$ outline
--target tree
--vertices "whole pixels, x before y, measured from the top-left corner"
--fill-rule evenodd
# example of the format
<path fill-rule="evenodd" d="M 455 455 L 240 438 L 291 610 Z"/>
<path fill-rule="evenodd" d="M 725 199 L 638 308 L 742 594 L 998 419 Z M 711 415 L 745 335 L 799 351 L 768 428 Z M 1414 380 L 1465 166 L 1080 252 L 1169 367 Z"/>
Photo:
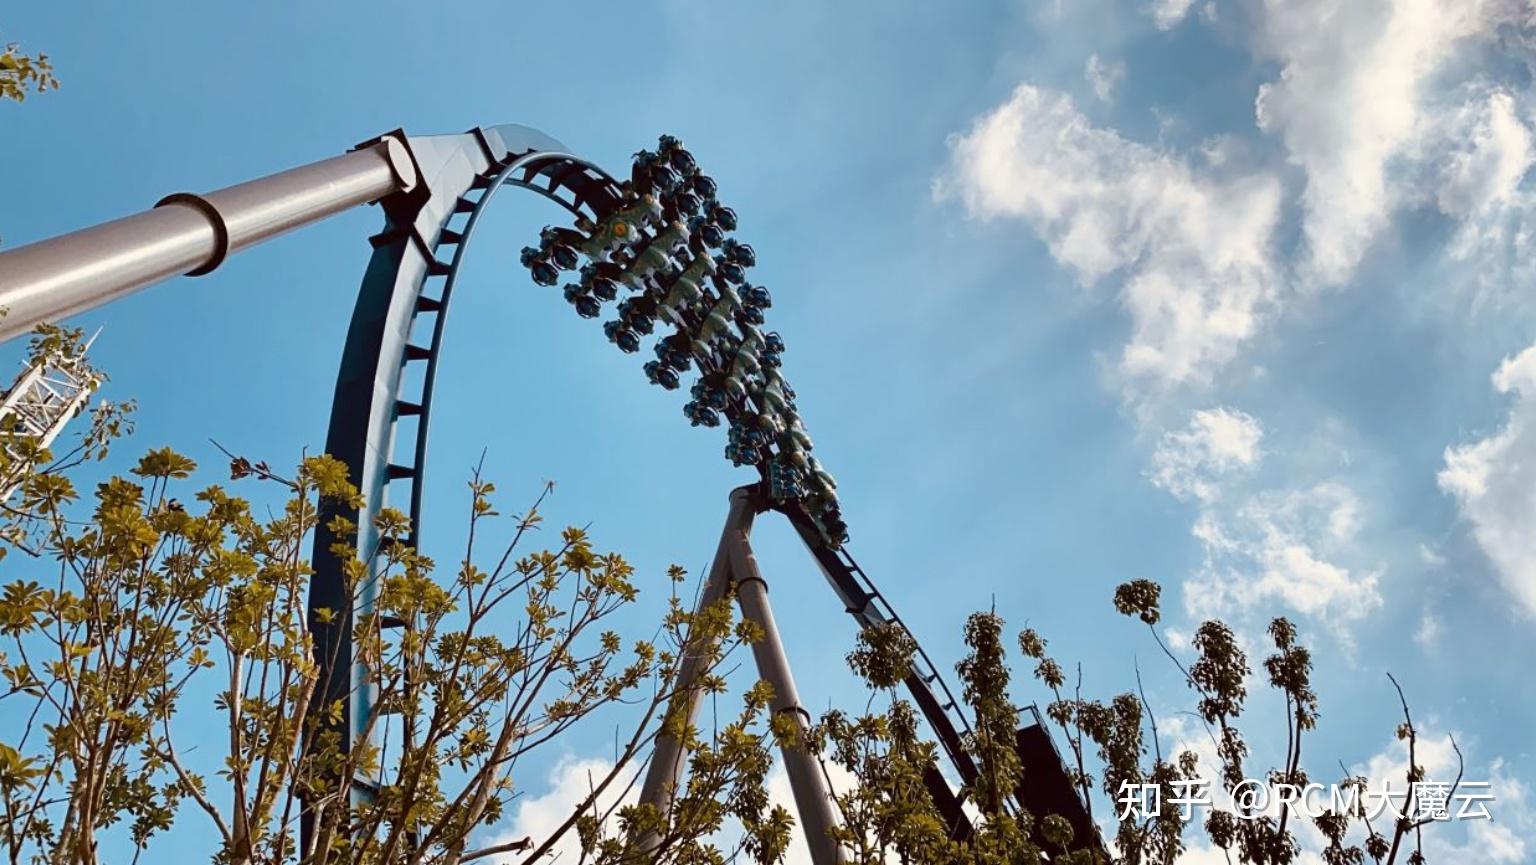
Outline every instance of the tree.
<path fill-rule="evenodd" d="M 308 549 L 322 501 L 359 502 L 343 465 L 326 457 L 305 458 L 290 478 L 241 457 L 231 461 L 232 480 L 275 489 L 284 501 L 267 517 L 219 484 L 176 497 L 197 466 L 169 448 L 147 452 L 129 474 L 97 485 L 87 519 L 76 518 L 82 497 L 45 452 L 33 452 L 11 469 L 23 473 L 6 540 L 31 555 L 12 558 L 0 605 L 6 709 L 27 722 L 0 742 L 0 841 L 10 862 L 96 863 L 103 835 L 119 830 L 138 853 L 188 812 L 203 812 L 220 837 L 216 863 L 458 863 L 511 852 L 535 862 L 565 834 L 578 834 L 597 862 L 637 861 L 634 838 L 655 840 L 644 862 L 710 862 L 735 854 L 732 845 L 710 839 L 731 819 L 747 827 L 740 842 L 758 861 L 774 861 L 787 842 L 790 817 L 768 802 L 765 785 L 772 739 L 763 719 L 769 693 L 752 688 L 732 723 L 707 736 L 688 722 L 668 684 L 683 653 L 705 657 L 702 690 L 721 691 L 720 664 L 756 631 L 733 616 L 729 602 L 693 614 L 673 592 L 655 639 L 626 642 L 605 623 L 639 596 L 632 569 L 620 555 L 597 550 L 584 530 L 568 527 L 548 549 L 526 549 L 543 522 L 539 501 L 511 521 L 511 539 L 485 554 L 482 539 L 500 517 L 492 501 L 494 486 L 477 475 L 470 483 L 469 542 L 451 577 L 438 578 L 434 563 L 401 542 L 408 520 L 387 508 L 378 517 L 382 556 L 364 562 L 346 542 L 339 545 L 353 593 L 376 590 L 376 606 L 353 623 L 358 663 L 368 670 L 378 707 L 360 744 L 345 752 L 334 728 L 343 706 L 317 700 L 319 674 L 306 612 Z M 520 760 L 601 711 L 625 706 L 627 731 L 614 766 L 552 836 L 487 847 L 477 831 L 497 823 L 516 790 L 511 771 Z M 598 807 L 603 793 L 622 787 L 661 729 L 695 745 L 688 780 L 665 815 L 647 806 Z M 189 716 L 204 725 L 212 709 L 228 733 L 218 760 L 194 764 L 182 743 Z M 34 353 L 78 351 L 80 333 L 53 329 L 34 342 Z M 119 428 L 99 421 L 87 436 L 86 451 L 100 454 Z M 304 808 L 315 817 L 314 843 L 301 850 L 296 826 Z M 213 706 L 189 706 L 188 693 L 214 691 Z M 336 535 L 346 540 L 356 526 L 334 524 Z M 321 619 L 352 614 L 350 610 L 320 610 Z M 674 588 L 687 576 L 673 567 Z"/>
<path fill-rule="evenodd" d="M 230 480 L 277 504 L 267 513 L 218 484 L 185 493 L 196 464 L 168 448 L 150 450 L 128 474 L 99 483 L 87 502 L 72 484 L 69 469 L 98 458 L 129 428 L 132 406 L 102 402 L 77 445 L 58 458 L 22 440 L 0 450 L 0 477 L 17 492 L 0 506 L 0 554 L 13 550 L 0 596 L 0 705 L 25 723 L 0 735 L 0 843 L 9 862 L 97 863 L 109 835 L 142 854 L 179 819 L 206 818 L 220 841 L 208 854 L 218 863 L 466 863 L 495 856 L 527 863 L 542 861 L 563 837 L 578 837 L 587 861 L 605 864 L 779 862 L 794 819 L 766 795 L 771 747 L 801 732 L 765 717 L 771 693 L 763 682 L 748 689 L 729 723 L 708 734 L 688 719 L 686 694 L 671 689 L 681 657 L 694 653 L 706 661 L 698 689 L 723 694 L 725 661 L 757 631 L 733 616 L 732 598 L 691 613 L 677 594 L 685 572 L 670 569 L 671 595 L 652 639 L 626 641 L 609 623 L 640 595 L 631 565 L 574 527 L 539 549 L 547 487 L 522 513 L 507 518 L 496 510 L 493 485 L 477 472 L 469 479 L 468 542 L 449 573 L 405 543 L 407 517 L 387 508 L 376 517 L 380 548 L 360 558 L 351 544 L 358 528 L 341 517 L 331 524 L 355 604 L 315 613 L 323 622 L 351 615 L 365 593 L 375 602 L 352 622 L 355 651 L 378 708 L 356 747 L 343 750 L 336 727 L 343 704 L 324 701 L 307 604 L 308 552 L 325 501 L 354 513 L 360 499 L 340 462 L 308 456 L 286 477 L 262 462 L 232 457 Z M 899 626 L 863 631 L 847 660 L 872 691 L 863 715 L 830 711 L 798 742 L 854 779 L 837 797 L 839 840 L 852 862 L 938 865 L 1172 863 L 1185 851 L 1186 821 L 1172 801 L 1180 784 L 1202 776 L 1195 754 L 1162 755 L 1155 718 L 1138 688 L 1103 701 L 1083 698 L 1081 669 L 1072 688 L 1040 633 L 1026 628 L 1014 642 L 1051 699 L 1044 712 L 1068 748 L 1068 776 L 1086 805 L 1107 818 L 1125 785 L 1149 785 L 1161 793 L 1151 814 L 1121 811 L 1112 822 L 1112 847 L 1083 843 L 1063 815 L 1026 813 L 1013 794 L 1029 778 L 1013 743 L 1019 715 L 1004 619 L 987 611 L 965 623 L 966 656 L 956 667 L 972 729 L 964 744 L 980 772 L 960 793 L 975 809 L 975 833 L 955 841 L 923 784 L 939 755 L 911 705 L 896 695 L 918 646 Z M 1142 622 L 1189 687 L 1227 786 L 1249 777 L 1250 748 L 1241 730 L 1251 666 L 1231 627 L 1213 619 L 1197 628 L 1187 663 L 1160 640 L 1160 587 L 1139 579 L 1116 589 L 1115 610 Z M 493 844 L 485 839 L 518 792 L 512 769 L 577 726 L 618 717 L 623 725 L 614 763 L 549 836 Z M 1306 784 L 1301 743 L 1319 720 L 1309 655 L 1290 621 L 1273 620 L 1262 674 L 1284 703 L 1283 759 L 1262 774 L 1270 783 Z M 1406 817 L 1379 828 L 1346 812 L 1316 817 L 1329 865 L 1422 863 L 1419 833 L 1428 820 Z M 1236 805 L 1211 812 L 1199 829 L 1234 862 L 1286 865 L 1299 857 L 1296 817 Z M 668 810 L 620 803 L 654 738 L 663 732 L 690 745 L 689 770 Z M 44 327 L 31 342 L 33 362 L 84 362 L 79 331 Z M 193 756 L 184 745 L 188 722 L 205 726 L 218 717 L 219 754 Z M 1409 783 L 1424 778 L 1413 758 L 1418 732 L 1402 698 Z M 306 810 L 316 826 L 310 847 L 301 847 L 297 823 Z"/>
<path fill-rule="evenodd" d="M 19 42 L 0 43 L 0 101 L 13 100 L 19 103 L 25 101 L 29 91 L 40 93 L 59 88 L 59 84 L 53 73 L 53 67 L 46 53 L 28 55 L 21 52 Z"/>
<path fill-rule="evenodd" d="M 24 102 L 29 91 L 40 93 L 59 87 L 51 63 L 46 53 L 31 55 L 21 53 L 19 42 L 10 42 L 0 49 L 0 100 L 10 99 L 19 102 Z"/>
<path fill-rule="evenodd" d="M 1049 862 L 1073 865 L 1175 863 L 1185 850 L 1186 821 L 1172 801 L 1202 776 L 1197 755 L 1188 750 L 1166 760 L 1158 743 L 1156 721 L 1139 688 L 1104 702 L 1082 698 L 1080 669 L 1072 696 L 1065 695 L 1066 676 L 1039 633 L 1027 628 L 1016 637 L 1022 655 L 1034 663 L 1033 677 L 1053 694 L 1045 712 L 1069 748 L 1069 775 L 1086 806 L 1118 802 L 1125 786 L 1156 788 L 1155 806 L 1145 815 L 1123 808 L 1117 818 L 1112 854 L 1072 848 L 1072 828 L 1060 815 L 1030 815 L 1007 801 L 1023 777 L 1011 736 L 1019 710 L 1009 697 L 1010 672 L 1000 616 L 990 612 L 971 615 L 964 632 L 969 653 L 956 667 L 975 729 L 966 744 L 980 770 L 978 780 L 960 791 L 979 811 L 975 835 L 969 842 L 955 843 L 922 785 L 923 771 L 936 762 L 936 748 L 921 738 L 914 709 L 895 694 L 916 650 L 916 643 L 896 626 L 862 633 L 848 663 L 886 704 L 853 720 L 839 711 L 826 714 L 810 734 L 814 748 L 853 777 L 851 789 L 837 797 L 843 820 L 839 832 L 853 863 L 915 862 L 978 865 Z M 1237 725 L 1247 699 L 1248 660 L 1230 627 L 1216 619 L 1202 623 L 1192 642 L 1196 658 L 1186 666 L 1158 637 L 1160 586 L 1139 579 L 1119 586 L 1113 599 L 1117 612 L 1139 619 L 1188 684 L 1219 761 L 1217 776 L 1228 790 L 1250 777 L 1249 748 Z M 1321 854 L 1329 865 L 1425 863 L 1419 831 L 1432 820 L 1415 814 L 1412 784 L 1425 778 L 1414 757 L 1418 733 L 1395 677 L 1404 719 L 1396 734 L 1409 745 L 1408 797 L 1386 834 L 1349 808 L 1323 810 L 1313 821 L 1327 843 Z M 1259 775 L 1270 784 L 1303 787 L 1310 781 L 1301 764 L 1303 736 L 1317 725 L 1319 700 L 1310 685 L 1311 657 L 1289 620 L 1277 617 L 1267 629 L 1274 651 L 1262 662 L 1267 684 L 1283 697 L 1285 732 L 1282 763 Z M 1300 856 L 1295 815 L 1283 807 L 1274 814 L 1235 802 L 1231 808 L 1211 810 L 1202 831 L 1231 861 L 1261 865 L 1289 865 Z M 1360 791 L 1369 779 L 1346 775 L 1337 783 Z M 1088 770 L 1096 762 L 1100 782 Z"/>

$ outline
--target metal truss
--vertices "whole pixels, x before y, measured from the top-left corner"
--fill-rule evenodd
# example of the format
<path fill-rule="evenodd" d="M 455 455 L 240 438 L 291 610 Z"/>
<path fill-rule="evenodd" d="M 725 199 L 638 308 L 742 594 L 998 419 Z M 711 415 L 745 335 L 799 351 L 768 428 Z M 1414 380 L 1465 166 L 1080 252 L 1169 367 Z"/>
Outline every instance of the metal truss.
<path fill-rule="evenodd" d="M 4 466 L 11 467 L 29 463 L 36 451 L 50 447 L 70 421 L 80 413 L 101 379 L 85 360 L 84 352 L 94 341 L 94 335 L 79 354 L 49 357 L 27 366 L 0 400 L 0 450 L 4 455 Z M 20 483 L 21 478 L 0 476 L 0 503 L 9 500 Z"/>

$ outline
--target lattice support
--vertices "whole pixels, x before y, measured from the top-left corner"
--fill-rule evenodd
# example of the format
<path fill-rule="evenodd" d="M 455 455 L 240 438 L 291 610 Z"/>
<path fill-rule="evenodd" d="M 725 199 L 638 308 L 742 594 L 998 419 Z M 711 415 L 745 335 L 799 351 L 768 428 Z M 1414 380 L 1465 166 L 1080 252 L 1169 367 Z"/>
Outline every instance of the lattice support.
<path fill-rule="evenodd" d="M 21 472 L 13 469 L 28 463 L 37 450 L 49 448 L 72 419 L 80 414 L 100 380 L 100 375 L 86 362 L 83 351 L 76 355 L 45 358 L 30 365 L 22 371 L 0 401 L 0 450 L 4 455 L 5 476 L 0 477 L 0 503 L 10 499 L 22 481 Z"/>

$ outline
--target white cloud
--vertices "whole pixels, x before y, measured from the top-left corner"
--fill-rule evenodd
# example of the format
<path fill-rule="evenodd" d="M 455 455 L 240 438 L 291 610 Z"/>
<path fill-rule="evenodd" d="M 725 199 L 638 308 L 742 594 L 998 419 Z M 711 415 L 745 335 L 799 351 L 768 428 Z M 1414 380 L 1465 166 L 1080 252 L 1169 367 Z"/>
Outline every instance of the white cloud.
<path fill-rule="evenodd" d="M 1340 627 L 1364 617 L 1383 603 L 1378 588 L 1382 568 L 1362 568 L 1346 563 L 1361 526 L 1361 501 L 1351 488 L 1335 481 L 1249 493 L 1239 471 L 1254 467 L 1262 456 L 1263 427 L 1255 417 L 1234 409 L 1220 407 L 1193 412 L 1188 428 L 1164 433 L 1153 455 L 1150 480 L 1177 498 L 1196 501 L 1201 508 L 1191 532 L 1204 548 L 1205 562 L 1184 584 L 1185 609 L 1194 617 L 1238 617 L 1266 610 L 1273 602 L 1334 627 L 1346 645 L 1350 640 Z"/>
<path fill-rule="evenodd" d="M 1529 784 L 1511 777 L 1503 760 L 1496 758 L 1483 765 L 1466 766 L 1464 781 L 1489 783 L 1486 788 L 1464 788 L 1461 793 L 1492 794 L 1494 801 L 1483 803 L 1493 820 L 1458 820 L 1426 826 L 1423 831 L 1425 859 L 1431 862 L 1476 863 L 1480 865 L 1518 865 L 1529 861 L 1526 854 L 1536 852 L 1526 839 L 1536 838 L 1536 807 Z M 1435 734 L 1421 729 L 1416 739 L 1415 760 L 1423 768 L 1425 781 L 1454 782 L 1460 766 L 1450 734 Z M 1407 742 L 1394 739 L 1385 749 L 1351 771 L 1368 777 L 1370 790 L 1384 793 L 1389 782 L 1400 797 L 1406 786 Z M 1462 807 L 1459 801 L 1449 806 L 1453 815 Z"/>
<path fill-rule="evenodd" d="M 1085 65 L 1084 74 L 1098 100 L 1106 102 L 1111 100 L 1114 90 L 1125 76 L 1125 66 L 1123 62 L 1105 63 L 1096 53 L 1090 55 Z"/>
<path fill-rule="evenodd" d="M 1516 196 L 1520 183 L 1533 161 L 1532 134 L 1520 119 L 1514 97 L 1507 91 L 1496 91 L 1462 106 L 1448 119 L 1449 155 L 1441 169 L 1442 182 L 1437 199 L 1438 209 L 1450 216 L 1467 216 L 1487 212 L 1507 204 Z"/>
<path fill-rule="evenodd" d="M 1431 181 L 1437 184 L 1436 205 L 1440 211 L 1461 221 L 1445 253 L 1449 260 L 1463 265 L 1466 286 L 1475 290 L 1471 300 L 1478 308 L 1490 302 L 1499 307 L 1511 303 L 1529 308 L 1529 298 L 1516 287 L 1528 284 L 1536 273 L 1531 239 L 1536 232 L 1536 196 L 1526 183 L 1536 152 L 1531 129 L 1522 118 L 1519 102 L 1511 92 L 1497 89 L 1469 100 L 1446 119 L 1441 139 L 1448 158 Z"/>
<path fill-rule="evenodd" d="M 507 824 L 481 846 L 491 846 L 530 837 L 536 845 L 548 838 L 613 768 L 612 762 L 601 758 L 581 758 L 566 756 L 559 760 L 548 772 L 544 794 L 536 796 L 520 795 Z M 765 781 L 770 803 L 785 807 L 796 820 L 783 865 L 812 865 L 787 775 L 781 760 L 777 760 Z M 615 795 L 622 794 L 619 806 L 638 802 L 639 785 L 627 783 L 644 767 L 637 767 L 635 771 L 622 775 L 609 789 L 615 794 L 599 797 L 598 807 L 605 810 L 613 805 Z M 550 852 L 548 860 L 571 864 L 581 861 L 580 844 L 573 829 Z M 840 766 L 829 762 L 824 767 L 834 793 L 847 792 L 853 783 L 853 777 Z M 739 837 L 739 829 L 727 825 L 716 839 L 719 843 L 733 846 Z M 527 853 L 503 855 L 490 860 L 505 865 L 521 862 Z"/>
<path fill-rule="evenodd" d="M 782 760 L 777 760 L 767 779 L 767 788 L 771 803 L 784 806 L 796 819 L 796 824 L 792 830 L 790 843 L 782 865 L 813 865 L 794 803 L 793 796 L 787 774 L 784 770 Z M 853 776 L 835 762 L 824 762 L 824 768 L 834 795 L 845 793 L 852 789 L 854 782 Z"/>
<path fill-rule="evenodd" d="M 1302 198 L 1305 256 L 1300 269 L 1307 280 L 1326 285 L 1347 281 L 1375 238 L 1388 226 L 1393 210 L 1413 199 L 1413 184 L 1391 182 L 1428 166 L 1443 166 L 1439 205 L 1454 216 L 1512 187 L 1529 163 L 1529 135 L 1513 112 L 1513 104 L 1492 85 L 1474 86 L 1448 100 L 1438 78 L 1476 45 L 1490 43 L 1501 26 L 1527 24 L 1533 13 L 1527 0 L 1298 0 L 1263 2 L 1259 54 L 1280 64 L 1279 76 L 1259 89 L 1255 109 L 1260 128 L 1281 138 L 1290 161 L 1303 169 L 1307 181 Z M 1468 140 L 1447 132 L 1470 123 L 1482 131 Z M 1467 146 L 1442 147 L 1458 140 Z"/>
<path fill-rule="evenodd" d="M 1454 497 L 1479 546 L 1489 558 L 1501 584 L 1528 615 L 1536 616 L 1536 398 L 1536 345 L 1506 359 L 1492 377 L 1495 390 L 1512 398 L 1506 423 L 1497 433 L 1469 444 L 1446 448 L 1445 466 L 1438 474 L 1439 486 Z"/>
<path fill-rule="evenodd" d="M 1441 630 L 1440 621 L 1432 612 L 1426 609 L 1421 615 L 1419 626 L 1416 630 L 1414 636 L 1415 643 L 1425 650 L 1431 650 L 1438 646 Z"/>
<path fill-rule="evenodd" d="M 508 824 L 482 845 L 493 846 L 530 837 L 536 847 L 550 837 L 600 782 L 612 771 L 614 763 L 600 758 L 579 758 L 565 755 L 549 770 L 546 791 L 540 796 L 523 795 L 519 797 Z M 595 804 L 602 811 L 614 805 L 616 795 L 623 795 L 620 805 L 633 804 L 638 798 L 638 785 L 629 785 L 632 772 L 616 779 Z M 573 828 L 551 850 L 549 856 L 553 861 L 572 863 L 582 860 L 579 841 Z M 496 863 L 521 863 L 527 852 L 520 854 L 504 854 L 493 859 Z"/>
<path fill-rule="evenodd" d="M 1115 274 L 1133 330 L 1117 362 L 1129 398 L 1143 398 L 1182 384 L 1206 384 L 1295 289 L 1345 284 L 1401 209 L 1438 211 L 1455 224 L 1454 236 L 1440 252 L 1451 262 L 1468 262 L 1449 282 L 1477 285 L 1487 297 L 1519 277 L 1536 278 L 1536 194 L 1526 187 L 1536 157 L 1527 79 L 1536 66 L 1536 0 L 1250 0 L 1253 61 L 1279 71 L 1254 94 L 1256 128 L 1279 140 L 1285 160 L 1300 169 L 1300 239 L 1278 252 L 1276 225 L 1286 198 L 1276 171 L 1240 169 L 1222 160 L 1223 148 L 1208 150 L 1208 159 L 1141 144 L 1089 122 L 1064 95 L 1027 83 L 953 140 L 950 163 L 935 189 L 964 201 L 975 217 L 1021 219 L 1045 242 L 1058 263 L 1089 287 Z M 1159 29 L 1172 28 L 1197 10 L 1214 21 L 1217 7 L 1185 0 L 1150 0 L 1146 9 Z M 1094 54 L 1084 70 L 1098 100 L 1109 100 L 1122 70 Z"/>
<path fill-rule="evenodd" d="M 1420 559 L 1428 568 L 1440 568 L 1445 566 L 1447 562 L 1446 557 L 1433 547 L 1425 543 L 1421 543 L 1418 548 Z"/>
<path fill-rule="evenodd" d="M 1341 564 L 1355 538 L 1359 521 L 1359 498 L 1344 485 L 1329 481 L 1310 487 L 1255 495 L 1234 511 L 1205 511 L 1192 531 L 1205 547 L 1206 560 L 1202 569 L 1183 584 L 1186 610 L 1194 617 L 1245 615 L 1265 608 L 1276 601 L 1297 613 L 1333 626 L 1342 641 L 1350 642 L 1343 625 L 1360 620 L 1383 604 L 1379 589 L 1382 567 L 1366 568 Z"/>
<path fill-rule="evenodd" d="M 1260 456 L 1259 447 L 1263 432 L 1258 420 L 1241 411 L 1219 407 L 1194 412 L 1187 429 L 1166 432 L 1153 455 L 1152 481 L 1180 499 L 1193 499 L 1209 502 L 1219 495 L 1218 478 L 1236 470 L 1252 466 Z"/>
<path fill-rule="evenodd" d="M 936 196 L 959 198 L 976 218 L 1020 218 L 1045 242 L 1054 258 L 1088 287 L 1117 272 L 1124 276 L 1119 300 L 1131 317 L 1132 333 L 1117 366 L 1129 384 L 1160 386 L 1208 380 L 1212 371 L 1232 358 L 1240 344 L 1252 336 L 1262 313 L 1273 303 L 1278 288 L 1270 250 L 1280 202 L 1280 185 L 1268 174 L 1223 179 L 1172 154 L 1125 139 L 1113 131 L 1093 126 L 1067 96 L 1024 84 L 1004 103 L 977 120 L 968 132 L 953 139 L 950 166 L 935 185 Z"/>
<path fill-rule="evenodd" d="M 1471 762 L 1464 767 L 1465 782 L 1488 782 L 1488 788 L 1463 788 L 1460 793 L 1493 794 L 1494 801 L 1485 803 L 1492 821 L 1463 820 L 1427 825 L 1421 830 L 1427 862 L 1478 865 L 1515 865 L 1529 861 L 1525 856 L 1536 851 L 1529 839 L 1536 838 L 1536 806 L 1529 783 L 1513 778 L 1504 760 L 1496 758 L 1483 763 Z M 1165 755 L 1191 751 L 1197 756 L 1200 776 L 1210 782 L 1212 807 L 1230 812 L 1234 805 L 1219 780 L 1220 760 L 1210 734 L 1187 715 L 1165 711 L 1158 714 Z M 1365 776 L 1372 794 L 1393 793 L 1392 806 L 1401 807 L 1407 776 L 1407 743 L 1393 737 L 1380 752 L 1349 767 L 1351 776 Z M 1449 734 L 1429 730 L 1421 723 L 1414 755 L 1428 782 L 1454 782 L 1461 767 Z M 1227 865 L 1227 857 L 1194 826 L 1185 836 L 1189 847 L 1179 859 L 1180 865 Z M 1321 865 L 1325 839 L 1309 820 L 1297 826 L 1301 854 L 1297 865 Z M 1326 806 L 1328 786 L 1341 780 L 1334 765 L 1312 766 L 1312 780 L 1326 787 L 1314 807 Z M 1345 843 L 1360 844 L 1364 841 L 1363 826 L 1356 820 Z M 1390 838 L 1391 820 L 1385 816 L 1374 824 Z M 1452 815 L 1462 807 L 1459 800 L 1449 804 Z M 1375 798 L 1361 800 L 1364 807 L 1374 808 Z M 1461 742 L 1464 753 L 1470 755 L 1466 741 Z M 1278 813 L 1273 799 L 1269 811 Z"/>
<path fill-rule="evenodd" d="M 1156 26 L 1161 30 L 1169 30 L 1179 24 L 1188 14 L 1195 0 L 1153 0 L 1150 11 Z"/>

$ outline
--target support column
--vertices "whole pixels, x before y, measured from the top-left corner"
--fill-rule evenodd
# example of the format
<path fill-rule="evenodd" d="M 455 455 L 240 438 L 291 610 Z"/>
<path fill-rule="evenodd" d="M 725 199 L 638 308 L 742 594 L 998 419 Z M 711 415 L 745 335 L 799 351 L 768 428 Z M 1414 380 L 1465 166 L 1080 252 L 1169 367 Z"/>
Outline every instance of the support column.
<path fill-rule="evenodd" d="M 699 601 L 698 611 L 718 602 L 734 584 L 743 617 L 756 623 L 763 635 L 752 647 L 760 679 L 769 683 L 775 692 L 769 707 L 773 715 L 789 714 L 802 732 L 810 727 L 810 715 L 802 708 L 767 595 L 767 588 L 748 541 L 757 506 L 755 487 L 741 487 L 732 492 L 728 519 Z M 837 865 L 846 861 L 844 850 L 829 836 L 836 823 L 835 807 L 820 765 L 813 755 L 801 748 L 784 747 L 781 754 L 814 865 Z M 682 742 L 671 736 L 658 735 L 639 799 L 665 813 L 671 806 L 686 755 Z M 694 686 L 702 670 L 707 648 L 684 656 L 673 688 L 682 693 L 687 720 L 691 722 L 697 709 L 698 693 Z M 658 839 L 651 837 L 641 840 L 641 850 L 653 849 Z"/>
<path fill-rule="evenodd" d="M 641 790 L 640 803 L 653 805 L 663 814 L 670 808 L 686 757 L 682 742 L 675 737 L 661 733 L 656 738 L 653 752 Z M 724 598 L 731 582 L 729 540 L 740 535 L 739 525 L 745 521 L 749 525 L 752 518 L 751 502 L 746 498 L 733 493 L 730 502 L 730 510 L 718 549 L 704 584 L 695 612 L 700 612 Z M 681 661 L 673 688 L 684 693 L 686 720 L 691 723 L 697 711 L 699 693 L 695 686 L 711 646 L 685 654 Z"/>
<path fill-rule="evenodd" d="M 731 556 L 731 569 L 735 578 L 737 596 L 744 618 L 757 624 L 762 633 L 760 639 L 752 645 L 760 679 L 772 686 L 774 692 L 770 705 L 773 715 L 789 715 L 802 733 L 810 727 L 810 715 L 801 705 L 768 598 L 767 585 L 759 569 L 748 540 L 750 521 L 728 539 Z M 844 852 L 829 834 L 837 822 L 830 790 L 818 760 L 807 749 L 785 745 L 780 751 L 790 783 L 800 822 L 814 865 L 835 865 L 846 861 Z M 733 509 L 739 496 L 745 498 L 743 489 L 733 494 Z"/>
<path fill-rule="evenodd" d="M 100 305 L 142 287 L 179 274 L 199 275 L 217 268 L 228 254 L 349 208 L 417 187 L 419 179 L 410 154 L 399 138 L 387 137 L 359 150 L 203 195 L 179 194 L 165 198 L 151 210 L 63 236 L 0 252 L 0 305 L 10 310 L 0 326 L 0 341 L 22 334 L 40 322 L 56 320 Z"/>

